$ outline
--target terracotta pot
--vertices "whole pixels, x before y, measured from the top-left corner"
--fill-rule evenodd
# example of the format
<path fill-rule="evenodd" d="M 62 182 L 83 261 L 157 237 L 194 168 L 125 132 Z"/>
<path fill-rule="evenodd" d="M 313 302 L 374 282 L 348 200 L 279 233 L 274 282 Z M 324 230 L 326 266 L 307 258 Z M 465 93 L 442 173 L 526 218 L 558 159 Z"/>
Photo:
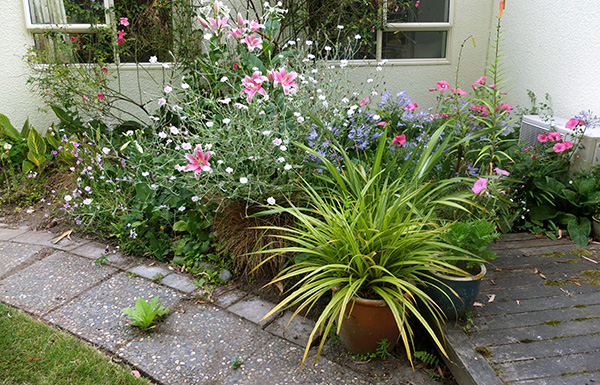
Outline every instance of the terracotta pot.
<path fill-rule="evenodd" d="M 399 330 L 391 310 L 383 300 L 372 300 L 356 298 L 349 303 L 341 326 L 340 337 L 342 341 L 350 351 L 356 354 L 363 354 L 376 352 L 380 341 L 385 338 L 389 341 L 390 348 L 395 345 L 399 337 Z"/>
<path fill-rule="evenodd" d="M 472 276 L 464 277 L 453 276 L 432 272 L 435 279 L 427 279 L 430 283 L 424 290 L 430 297 L 441 309 L 449 320 L 456 320 L 465 316 L 465 313 L 471 309 L 479 292 L 481 280 L 487 271 L 485 265 L 481 264 L 481 271 L 477 274 Z M 450 291 L 449 286 L 454 292 Z"/>
<path fill-rule="evenodd" d="M 600 241 L 600 214 L 598 215 L 592 216 L 592 232 L 593 236 L 596 241 Z"/>

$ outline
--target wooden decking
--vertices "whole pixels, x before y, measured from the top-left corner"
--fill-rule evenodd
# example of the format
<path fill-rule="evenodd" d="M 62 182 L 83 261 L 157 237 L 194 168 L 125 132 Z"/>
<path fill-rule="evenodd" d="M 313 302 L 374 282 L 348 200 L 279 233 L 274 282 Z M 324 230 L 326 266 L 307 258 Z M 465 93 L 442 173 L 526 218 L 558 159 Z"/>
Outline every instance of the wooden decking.
<path fill-rule="evenodd" d="M 600 384 L 600 262 L 600 245 L 592 244 L 584 248 L 576 245 L 565 239 L 555 241 L 526 234 L 507 234 L 493 248 L 498 255 L 483 281 L 478 301 L 486 306 L 474 308 L 471 318 L 472 322 L 449 326 L 447 334 L 453 372 L 459 384 L 493 385 L 498 384 L 525 385 L 549 385 L 566 384 L 573 385 Z M 471 326 L 468 332 L 463 331 L 467 325 Z"/>

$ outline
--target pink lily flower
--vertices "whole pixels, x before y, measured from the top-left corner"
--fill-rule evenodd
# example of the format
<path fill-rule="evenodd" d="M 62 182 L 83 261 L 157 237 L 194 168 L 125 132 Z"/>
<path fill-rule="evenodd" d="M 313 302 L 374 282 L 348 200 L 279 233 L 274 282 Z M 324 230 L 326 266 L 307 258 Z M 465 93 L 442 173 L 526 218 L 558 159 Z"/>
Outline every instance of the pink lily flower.
<path fill-rule="evenodd" d="M 247 44 L 249 52 L 253 52 L 255 48 L 263 49 L 262 43 L 262 39 L 254 34 L 251 35 L 247 36 L 243 39 L 242 38 L 242 43 L 243 43 Z"/>
<path fill-rule="evenodd" d="M 298 73 L 293 72 L 287 73 L 284 68 L 279 68 L 279 71 L 271 70 L 273 71 L 267 71 L 267 79 L 272 80 L 275 87 L 280 84 L 283 88 L 285 96 L 291 91 L 297 92 L 299 90 L 298 85 L 294 81 Z"/>
<path fill-rule="evenodd" d="M 260 71 L 255 71 L 252 77 L 246 76 L 242 81 L 244 88 L 239 95 L 247 94 L 247 100 L 250 105 L 253 97 L 257 92 L 258 93 L 264 96 L 268 96 L 262 85 L 263 82 L 268 81 L 268 77 L 261 75 Z"/>
<path fill-rule="evenodd" d="M 190 162 L 184 169 L 184 171 L 194 171 L 196 179 L 199 179 L 199 176 L 202 171 L 210 172 L 211 170 L 210 165 L 208 161 L 211 155 L 209 152 L 203 153 L 201 145 L 196 145 L 195 149 L 193 154 L 185 154 L 186 159 Z"/>
<path fill-rule="evenodd" d="M 210 18 L 208 18 L 209 28 L 214 31 L 216 35 L 218 35 L 220 30 L 228 25 L 227 24 L 229 18 L 227 17 L 222 18 L 218 17 L 218 15 L 216 19 Z"/>
<path fill-rule="evenodd" d="M 260 24 L 257 20 L 253 20 L 247 23 L 251 31 L 254 32 L 257 30 L 262 28 L 262 29 L 266 28 L 264 24 Z"/>
<path fill-rule="evenodd" d="M 241 38 L 243 34 L 243 31 L 240 29 L 235 29 L 231 31 L 227 31 L 227 34 L 236 38 Z"/>

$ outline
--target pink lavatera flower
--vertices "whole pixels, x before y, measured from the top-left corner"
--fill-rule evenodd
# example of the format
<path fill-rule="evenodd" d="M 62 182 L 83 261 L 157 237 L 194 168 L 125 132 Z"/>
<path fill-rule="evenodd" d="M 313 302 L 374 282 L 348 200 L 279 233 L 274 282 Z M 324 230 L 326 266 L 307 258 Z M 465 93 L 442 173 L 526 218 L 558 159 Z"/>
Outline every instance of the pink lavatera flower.
<path fill-rule="evenodd" d="M 460 95 L 468 95 L 468 93 L 459 88 L 453 88 L 450 90 L 454 93 L 458 93 Z"/>
<path fill-rule="evenodd" d="M 256 48 L 262 49 L 263 48 L 262 43 L 262 39 L 253 33 L 252 35 L 246 36 L 243 40 L 242 38 L 242 43 L 243 43 L 247 44 L 249 52 L 253 52 Z"/>
<path fill-rule="evenodd" d="M 540 143 L 544 143 L 548 141 L 548 134 L 539 134 L 537 138 Z"/>
<path fill-rule="evenodd" d="M 555 142 L 559 142 L 561 140 L 560 133 L 558 132 L 552 132 L 548 133 L 548 139 Z"/>
<path fill-rule="evenodd" d="M 573 148 L 573 143 L 569 141 L 564 141 L 563 143 L 565 147 L 565 151 L 566 150 Z"/>
<path fill-rule="evenodd" d="M 485 190 L 487 187 L 487 179 L 485 178 L 479 178 L 475 183 L 472 188 L 472 191 L 476 194 L 478 194 Z"/>
<path fill-rule="evenodd" d="M 393 145 L 398 144 L 400 144 L 402 147 L 406 142 L 406 138 L 405 134 L 400 135 L 396 136 L 395 136 L 392 142 Z"/>
<path fill-rule="evenodd" d="M 120 20 L 120 24 L 126 27 L 127 26 L 129 25 L 129 22 L 127 17 L 121 17 Z"/>
<path fill-rule="evenodd" d="M 239 95 L 247 94 L 247 98 L 248 104 L 251 104 L 253 96 L 258 93 L 264 96 L 268 96 L 266 90 L 262 87 L 262 83 L 268 81 L 268 77 L 261 75 L 260 71 L 255 71 L 252 77 L 246 75 L 242 82 L 244 87 Z"/>
<path fill-rule="evenodd" d="M 437 82 L 436 87 L 437 90 L 440 91 L 448 90 L 450 87 L 448 82 L 444 80 L 442 80 Z"/>
<path fill-rule="evenodd" d="M 202 171 L 211 172 L 212 170 L 210 167 L 209 159 L 211 155 L 210 152 L 203 152 L 201 145 L 196 145 L 195 149 L 193 154 L 186 153 L 185 155 L 186 159 L 190 162 L 184 169 L 184 171 L 194 171 L 194 174 L 197 180 L 198 179 Z"/>
<path fill-rule="evenodd" d="M 494 168 L 494 172 L 501 176 L 508 176 L 511 174 L 508 171 L 500 169 L 501 168 Z"/>
<path fill-rule="evenodd" d="M 578 125 L 582 125 L 585 126 L 586 124 L 586 122 L 584 120 L 572 118 L 566 123 L 565 127 L 569 129 L 572 129 L 578 126 Z"/>
<path fill-rule="evenodd" d="M 404 108 L 405 111 L 413 111 L 418 107 L 417 103 L 408 103 Z"/>
<path fill-rule="evenodd" d="M 272 81 L 275 87 L 281 85 L 284 91 L 284 95 L 288 95 L 291 91 L 296 92 L 299 90 L 298 85 L 294 81 L 297 76 L 297 73 L 293 72 L 294 71 L 287 73 L 284 68 L 279 68 L 279 70 L 271 70 L 267 71 L 267 78 Z"/>

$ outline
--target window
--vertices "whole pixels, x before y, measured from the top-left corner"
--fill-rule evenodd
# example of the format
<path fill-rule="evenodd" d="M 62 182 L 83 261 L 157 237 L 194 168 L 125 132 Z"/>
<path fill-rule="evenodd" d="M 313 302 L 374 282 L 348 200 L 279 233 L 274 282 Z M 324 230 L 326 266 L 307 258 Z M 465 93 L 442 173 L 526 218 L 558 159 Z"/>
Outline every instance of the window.
<path fill-rule="evenodd" d="M 384 23 L 384 28 L 377 32 L 377 47 L 376 54 L 378 60 L 405 59 L 441 59 L 446 57 L 447 44 L 450 28 L 450 0 L 422 0 L 410 5 L 399 5 L 384 7 L 383 13 Z"/>
<path fill-rule="evenodd" d="M 338 2 L 323 0 L 308 0 L 308 24 L 311 35 L 324 38 L 324 43 L 331 43 L 350 47 L 349 52 L 344 58 L 352 59 L 383 60 L 411 59 L 424 60 L 445 59 L 451 27 L 451 0 L 342 0 Z"/>
<path fill-rule="evenodd" d="M 33 34 L 36 50 L 57 59 L 81 63 L 88 62 L 148 62 L 150 56 L 157 56 L 159 61 L 171 61 L 170 52 L 173 46 L 172 0 L 23 0 L 27 19 L 27 27 Z"/>

